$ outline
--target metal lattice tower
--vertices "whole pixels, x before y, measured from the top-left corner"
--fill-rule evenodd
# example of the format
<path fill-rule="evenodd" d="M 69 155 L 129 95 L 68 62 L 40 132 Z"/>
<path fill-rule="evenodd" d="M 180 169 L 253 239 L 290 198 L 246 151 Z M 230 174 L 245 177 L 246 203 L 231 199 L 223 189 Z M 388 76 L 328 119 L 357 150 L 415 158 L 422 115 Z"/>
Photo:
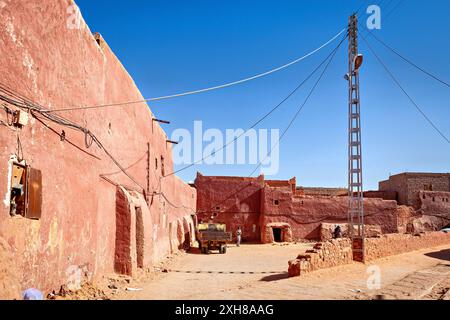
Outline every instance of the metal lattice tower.
<path fill-rule="evenodd" d="M 349 48 L 348 52 L 349 64 L 349 72 L 346 76 L 349 86 L 349 118 L 348 147 L 349 157 L 348 180 L 349 204 L 348 214 L 350 234 L 352 240 L 354 261 L 365 262 L 364 244 L 365 240 L 363 193 L 362 162 L 361 129 L 360 99 L 359 76 L 359 68 L 362 62 L 362 55 L 358 55 L 358 40 L 357 36 L 358 30 L 358 21 L 356 15 L 352 15 L 349 19 L 348 35 L 349 39 Z"/>

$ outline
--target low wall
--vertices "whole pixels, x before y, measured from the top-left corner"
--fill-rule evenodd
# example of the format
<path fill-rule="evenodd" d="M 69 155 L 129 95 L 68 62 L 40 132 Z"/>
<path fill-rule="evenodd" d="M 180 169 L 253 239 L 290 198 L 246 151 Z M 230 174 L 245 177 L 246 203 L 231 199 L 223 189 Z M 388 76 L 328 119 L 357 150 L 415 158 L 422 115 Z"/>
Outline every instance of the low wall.
<path fill-rule="evenodd" d="M 397 199 L 397 192 L 393 191 L 368 191 L 364 192 L 364 198 L 377 198 L 387 200 L 392 200 L 396 201 Z"/>
<path fill-rule="evenodd" d="M 384 235 L 379 238 L 366 239 L 366 261 L 369 261 L 398 254 L 429 248 L 450 244 L 450 234 L 442 232 L 428 232 L 416 236 L 407 234 L 392 234 Z"/>
<path fill-rule="evenodd" d="M 341 265 L 349 264 L 353 262 L 353 256 L 351 246 L 351 240 L 347 238 L 337 239 L 322 243 L 318 243 L 315 245 L 313 250 L 309 250 L 304 254 L 299 255 L 295 260 L 288 261 L 289 267 L 288 271 L 290 277 L 294 277 L 299 276 L 304 273 L 315 271 L 321 269 L 329 268 Z"/>
<path fill-rule="evenodd" d="M 378 238 L 367 238 L 365 244 L 366 262 L 386 257 L 418 250 L 446 245 L 450 245 L 450 233 L 438 232 L 428 232 L 415 236 L 407 234 L 393 234 L 383 235 Z M 307 250 L 304 254 L 300 254 L 297 258 L 288 262 L 289 267 L 288 272 L 290 277 L 300 276 L 302 274 L 322 269 L 353 263 L 353 254 L 351 244 L 351 240 L 347 238 L 343 238 L 316 244 L 313 250 Z"/>
<path fill-rule="evenodd" d="M 320 229 L 320 242 L 328 241 L 334 239 L 334 232 L 337 225 L 341 226 L 342 233 L 342 237 L 348 237 L 350 228 L 348 223 L 342 224 L 322 223 Z M 365 225 L 365 234 L 367 238 L 379 237 L 382 233 L 381 227 L 378 225 Z M 358 227 L 354 226 L 355 233 L 357 233 L 357 228 Z"/>

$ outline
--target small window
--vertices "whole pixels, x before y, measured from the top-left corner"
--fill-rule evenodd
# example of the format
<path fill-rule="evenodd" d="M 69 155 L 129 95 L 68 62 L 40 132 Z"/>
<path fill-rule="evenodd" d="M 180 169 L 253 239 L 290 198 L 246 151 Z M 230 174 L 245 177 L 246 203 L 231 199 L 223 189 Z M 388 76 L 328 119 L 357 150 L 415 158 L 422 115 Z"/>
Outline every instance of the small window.
<path fill-rule="evenodd" d="M 165 169 L 164 162 L 164 158 L 165 157 L 161 156 L 161 173 L 164 178 L 165 174 Z"/>
<path fill-rule="evenodd" d="M 216 211 L 220 211 L 221 209 L 220 205 L 219 207 L 218 205 L 216 208 Z"/>
<path fill-rule="evenodd" d="M 423 200 L 425 200 L 426 199 L 426 195 L 424 194 L 423 196 Z"/>
<path fill-rule="evenodd" d="M 434 198 L 433 196 L 432 201 L 435 202 L 435 197 Z"/>
<path fill-rule="evenodd" d="M 274 204 L 275 206 L 279 206 L 280 202 L 279 200 L 274 200 Z"/>
<path fill-rule="evenodd" d="M 424 191 L 433 191 L 433 187 L 432 184 L 428 184 L 424 185 Z"/>
<path fill-rule="evenodd" d="M 155 158 L 155 170 L 158 170 L 158 160 L 159 159 Z"/>

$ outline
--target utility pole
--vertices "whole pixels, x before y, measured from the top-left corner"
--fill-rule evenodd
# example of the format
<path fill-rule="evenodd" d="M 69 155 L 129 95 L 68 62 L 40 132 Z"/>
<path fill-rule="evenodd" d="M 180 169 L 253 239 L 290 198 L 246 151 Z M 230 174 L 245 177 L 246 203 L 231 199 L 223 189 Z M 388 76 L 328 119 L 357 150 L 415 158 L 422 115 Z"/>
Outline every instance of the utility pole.
<path fill-rule="evenodd" d="M 349 229 L 350 237 L 352 241 L 353 257 L 355 261 L 365 262 L 365 240 L 363 190 L 362 163 L 361 128 L 360 99 L 359 76 L 359 69 L 363 61 L 362 55 L 358 53 L 358 20 L 356 14 L 349 17 L 348 33 L 349 41 L 348 57 L 349 59 L 349 73 L 344 77 L 348 80 L 349 90 L 349 121 L 348 144 L 349 161 L 348 168 L 348 187 L 349 205 L 348 209 Z"/>

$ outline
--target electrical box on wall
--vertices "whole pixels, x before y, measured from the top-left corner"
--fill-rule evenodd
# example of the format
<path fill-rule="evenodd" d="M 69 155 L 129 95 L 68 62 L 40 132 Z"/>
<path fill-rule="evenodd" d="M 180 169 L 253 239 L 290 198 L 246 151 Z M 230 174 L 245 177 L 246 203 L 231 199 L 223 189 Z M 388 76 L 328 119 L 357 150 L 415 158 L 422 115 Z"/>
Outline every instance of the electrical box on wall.
<path fill-rule="evenodd" d="M 29 219 L 38 220 L 41 218 L 42 208 L 42 176 L 41 171 L 32 168 L 23 164 L 13 163 L 12 167 L 12 171 L 10 195 L 10 212 L 11 216 L 22 216 Z"/>
<path fill-rule="evenodd" d="M 13 113 L 13 124 L 18 127 L 26 126 L 28 124 L 29 116 L 28 118 L 28 113 L 21 110 L 18 110 Z"/>

